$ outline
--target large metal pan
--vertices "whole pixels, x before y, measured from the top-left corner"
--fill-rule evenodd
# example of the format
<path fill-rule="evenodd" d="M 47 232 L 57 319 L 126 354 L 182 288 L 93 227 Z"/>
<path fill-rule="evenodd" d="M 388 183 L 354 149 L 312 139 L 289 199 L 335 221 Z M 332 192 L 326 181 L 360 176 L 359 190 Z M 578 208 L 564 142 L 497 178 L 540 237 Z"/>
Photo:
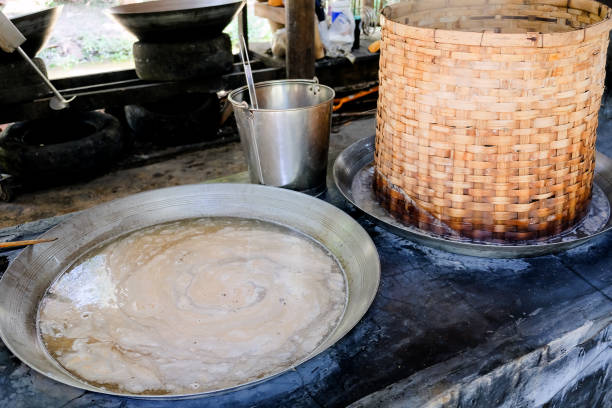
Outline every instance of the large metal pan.
<path fill-rule="evenodd" d="M 161 0 L 141 3 L 136 3 L 110 8 L 110 14 L 116 21 L 142 41 L 183 41 L 212 38 L 221 34 L 223 30 L 230 22 L 238 11 L 244 0 Z"/>
<path fill-rule="evenodd" d="M 593 196 L 588 214 L 578 226 L 566 233 L 538 241 L 501 244 L 497 243 L 475 242 L 465 238 L 457 237 L 443 236 L 402 223 L 388 213 L 379 203 L 373 191 L 374 136 L 359 140 L 344 150 L 334 163 L 333 174 L 335 182 L 342 195 L 351 203 L 366 214 L 376 223 L 395 234 L 409 239 L 421 244 L 450 252 L 478 257 L 509 258 L 531 257 L 554 253 L 578 246 L 612 229 L 612 220 L 610 213 L 612 198 L 612 159 L 598 152 L 596 158 L 596 165 L 594 181 Z"/>
<path fill-rule="evenodd" d="M 50 8 L 33 13 L 11 18 L 11 21 L 24 36 L 27 41 L 21 46 L 28 56 L 33 57 L 39 52 L 46 43 L 51 35 L 52 30 L 62 10 L 62 6 Z M 0 51 L 0 63 L 9 60 L 21 59 L 22 57 L 16 52 L 10 54 Z"/>
<path fill-rule="evenodd" d="M 279 371 L 257 381 L 228 389 L 196 394 L 165 396 L 145 396 L 115 393 L 89 385 L 73 377 L 56 362 L 48 356 L 37 333 L 36 319 L 39 302 L 52 282 L 82 255 L 93 248 L 120 235 L 152 225 L 176 220 L 209 216 L 230 216 L 254 218 L 282 224 L 298 230 L 318 241 L 335 255 L 344 269 L 348 283 L 348 300 L 344 315 L 335 330 L 308 356 L 295 364 L 300 364 L 320 353 L 338 341 L 358 322 L 368 309 L 377 291 L 380 275 L 380 266 L 377 251 L 371 239 L 361 226 L 345 213 L 328 203 L 293 191 L 264 186 L 244 184 L 207 184 L 176 187 L 142 193 L 101 205 L 78 214 L 44 234 L 41 238 L 59 238 L 56 242 L 25 248 L 9 267 L 0 281 L 0 336 L 7 347 L 25 363 L 37 371 L 55 380 L 79 388 L 102 393 L 152 399 L 171 399 L 195 397 L 235 389 L 263 381 L 290 369 Z"/>

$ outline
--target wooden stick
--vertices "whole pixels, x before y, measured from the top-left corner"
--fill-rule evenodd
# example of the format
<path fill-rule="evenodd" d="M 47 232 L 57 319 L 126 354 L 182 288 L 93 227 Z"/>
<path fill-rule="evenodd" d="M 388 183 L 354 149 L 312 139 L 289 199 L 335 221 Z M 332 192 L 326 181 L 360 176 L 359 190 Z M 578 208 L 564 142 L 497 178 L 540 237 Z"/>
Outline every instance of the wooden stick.
<path fill-rule="evenodd" d="M 41 243 L 52 242 L 56 240 L 57 240 L 57 238 L 54 238 L 50 239 L 45 239 L 27 240 L 21 241 L 5 242 L 1 242 L 0 244 L 0 248 L 9 248 L 25 246 L 33 245 Z"/>

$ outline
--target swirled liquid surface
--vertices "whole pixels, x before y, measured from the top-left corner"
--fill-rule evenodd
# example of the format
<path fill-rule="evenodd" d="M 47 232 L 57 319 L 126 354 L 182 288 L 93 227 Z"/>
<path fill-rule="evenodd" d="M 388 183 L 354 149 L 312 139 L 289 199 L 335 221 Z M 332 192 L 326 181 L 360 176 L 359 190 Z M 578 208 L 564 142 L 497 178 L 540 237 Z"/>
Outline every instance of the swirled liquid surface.
<path fill-rule="evenodd" d="M 115 240 L 80 262 L 56 281 L 48 291 L 39 308 L 39 331 L 49 353 L 69 372 L 92 385 L 114 391 L 139 394 L 178 394 L 209 391 L 234 386 L 258 379 L 288 367 L 310 354 L 336 326 L 344 310 L 346 299 L 346 287 L 343 272 L 333 257 L 317 243 L 290 229 L 266 222 L 235 218 L 204 218 L 158 225 L 141 230 Z"/>

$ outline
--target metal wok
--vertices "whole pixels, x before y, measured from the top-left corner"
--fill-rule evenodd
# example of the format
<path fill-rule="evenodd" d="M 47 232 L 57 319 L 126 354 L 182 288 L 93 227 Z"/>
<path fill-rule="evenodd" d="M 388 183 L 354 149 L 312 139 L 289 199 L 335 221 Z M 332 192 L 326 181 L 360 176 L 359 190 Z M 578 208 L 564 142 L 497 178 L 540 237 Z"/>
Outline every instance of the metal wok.
<path fill-rule="evenodd" d="M 212 38 L 221 34 L 223 30 L 230 22 L 239 10 L 243 0 L 162 0 L 142 3 L 136 3 L 110 8 L 110 14 L 116 21 L 142 41 L 183 41 Z"/>
<path fill-rule="evenodd" d="M 48 40 L 51 35 L 52 30 L 62 10 L 62 6 L 50 8 L 34 13 L 12 18 L 11 21 L 26 38 L 26 42 L 22 44 L 22 49 L 31 57 L 35 57 Z M 17 52 L 11 53 L 5 53 L 0 50 L 0 62 L 10 60 L 21 59 L 22 57 Z"/>
<path fill-rule="evenodd" d="M 291 369 L 292 367 L 272 373 L 260 380 L 230 388 L 195 394 L 148 396 L 116 393 L 87 384 L 73 377 L 48 355 L 38 335 L 36 322 L 39 303 L 52 282 L 86 252 L 116 237 L 148 226 L 176 220 L 208 216 L 233 216 L 259 219 L 289 226 L 315 239 L 334 254 L 344 269 L 348 284 L 348 300 L 344 315 L 335 330 L 308 356 L 294 365 L 299 364 L 315 356 L 334 344 L 354 327 L 368 309 L 377 291 L 380 274 L 380 266 L 377 251 L 371 239 L 359 224 L 341 210 L 320 200 L 288 190 L 250 184 L 204 184 L 170 188 L 142 193 L 101 205 L 74 215 L 70 219 L 47 232 L 40 237 L 59 237 L 56 242 L 25 248 L 7 270 L 0 281 L 0 336 L 7 347 L 25 363 L 37 371 L 59 382 L 83 389 L 102 393 L 152 399 L 172 399 L 196 397 L 232 390 L 263 381 Z"/>

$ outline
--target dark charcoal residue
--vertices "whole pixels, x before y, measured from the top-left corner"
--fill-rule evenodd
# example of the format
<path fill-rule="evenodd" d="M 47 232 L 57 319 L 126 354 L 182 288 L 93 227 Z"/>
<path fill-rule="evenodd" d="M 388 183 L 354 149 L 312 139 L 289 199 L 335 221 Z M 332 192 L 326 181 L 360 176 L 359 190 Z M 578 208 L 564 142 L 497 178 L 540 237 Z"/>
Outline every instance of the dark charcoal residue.
<path fill-rule="evenodd" d="M 420 406 L 456 385 L 454 406 L 494 406 L 505 400 L 507 406 L 534 406 L 537 399 L 553 406 L 581 406 L 604 407 L 612 400 L 610 340 L 605 324 L 612 314 L 612 234 L 608 233 L 580 247 L 560 254 L 526 259 L 490 259 L 456 255 L 422 246 L 396 236 L 377 226 L 341 199 L 332 182 L 328 182 L 329 189 L 324 198 L 351 214 L 367 231 L 377 246 L 381 261 L 381 283 L 372 307 L 356 327 L 333 347 L 292 371 L 258 385 L 223 395 L 192 400 L 157 402 L 127 399 L 80 391 L 54 382 L 28 369 L 0 343 L 0 406 L 49 407 L 67 404 L 71 407 L 233 407 L 343 407 L 388 386 L 395 385 L 362 406 Z M 374 123 L 361 121 L 343 127 L 340 133 L 332 137 L 332 161 L 342 148 L 362 137 L 371 136 Z M 571 333 L 589 326 L 588 341 Z M 546 380 L 544 388 L 530 388 L 535 381 Z M 404 381 L 414 386 L 403 393 Z M 609 150 L 603 152 L 612 156 L 612 142 Z M 563 347 L 554 344 L 561 339 Z M 591 360 L 599 365 L 592 368 Z"/>

